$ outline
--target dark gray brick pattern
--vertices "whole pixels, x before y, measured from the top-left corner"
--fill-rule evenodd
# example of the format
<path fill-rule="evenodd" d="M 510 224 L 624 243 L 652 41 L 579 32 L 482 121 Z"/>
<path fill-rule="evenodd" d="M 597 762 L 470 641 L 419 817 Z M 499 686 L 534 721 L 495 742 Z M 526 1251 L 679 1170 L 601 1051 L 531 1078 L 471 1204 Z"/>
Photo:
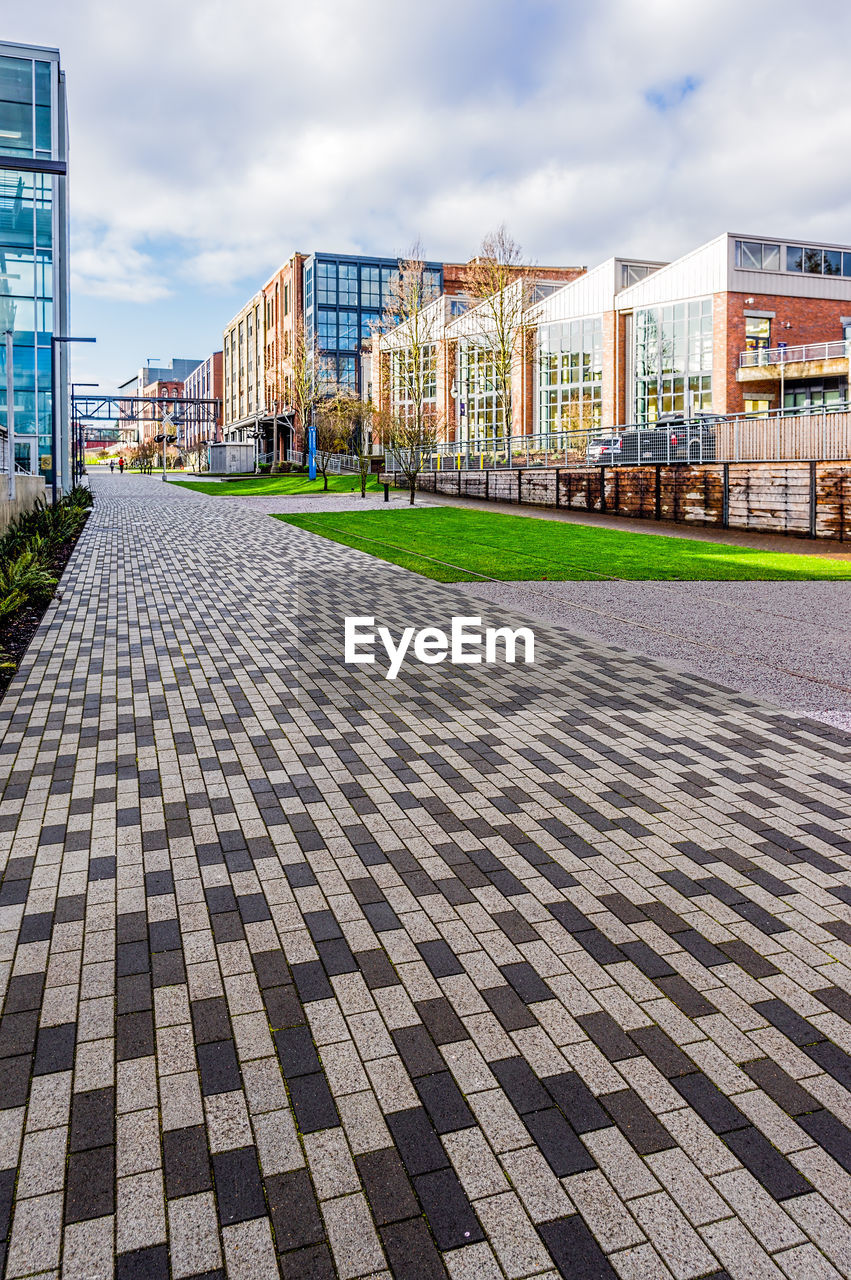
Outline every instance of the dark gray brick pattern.
<path fill-rule="evenodd" d="M 126 477 L 95 481 L 99 500 L 52 606 L 0 710 L 0 1248 L 7 1277 L 411 1277 L 623 1277 L 831 1277 L 851 1275 L 851 744 L 838 733 L 624 654 L 539 628 L 535 668 L 405 667 L 394 684 L 375 668 L 342 665 L 342 618 L 370 612 L 396 631 L 474 612 L 471 598 L 225 502 Z"/>

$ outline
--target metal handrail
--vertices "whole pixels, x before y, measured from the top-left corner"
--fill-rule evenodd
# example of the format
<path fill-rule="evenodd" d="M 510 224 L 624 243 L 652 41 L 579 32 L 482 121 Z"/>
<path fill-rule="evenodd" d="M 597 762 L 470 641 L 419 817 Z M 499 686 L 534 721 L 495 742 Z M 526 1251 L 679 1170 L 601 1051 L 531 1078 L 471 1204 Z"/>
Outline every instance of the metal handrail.
<path fill-rule="evenodd" d="M 781 364 L 797 363 L 814 360 L 822 360 L 848 357 L 851 344 L 845 340 L 771 348 L 754 349 L 741 352 L 739 358 L 739 368 L 760 367 Z"/>
<path fill-rule="evenodd" d="M 538 433 L 526 435 L 475 438 L 437 445 L 420 453 L 422 469 L 428 471 L 618 464 L 679 461 L 702 462 L 728 462 L 770 460 L 842 460 L 851 458 L 851 405 L 846 401 L 829 406 L 807 406 L 802 410 L 694 418 L 690 420 Z M 392 458 L 388 457 L 387 468 L 393 470 Z"/>

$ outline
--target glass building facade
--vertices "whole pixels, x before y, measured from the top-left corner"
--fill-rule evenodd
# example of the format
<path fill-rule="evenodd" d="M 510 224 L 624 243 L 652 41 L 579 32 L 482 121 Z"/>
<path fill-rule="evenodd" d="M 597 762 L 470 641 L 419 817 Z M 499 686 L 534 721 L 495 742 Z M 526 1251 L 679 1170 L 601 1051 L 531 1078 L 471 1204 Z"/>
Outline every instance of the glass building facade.
<path fill-rule="evenodd" d="M 551 432 L 566 429 L 590 429 L 600 427 L 602 407 L 603 349 L 602 315 L 561 323 L 542 325 L 539 330 L 538 385 L 540 431 Z"/>
<path fill-rule="evenodd" d="M 41 473 L 49 483 L 53 479 L 51 380 L 51 340 L 54 333 L 66 333 L 68 300 L 66 179 L 67 139 L 64 79 L 56 50 L 0 43 L 0 424 L 4 438 L 7 433 L 5 332 L 13 332 L 13 375 L 17 469 Z M 59 449 L 59 478 L 64 489 L 70 485 L 66 349 L 57 343 L 57 434 Z"/>
<path fill-rule="evenodd" d="M 361 384 L 361 346 L 380 325 L 382 313 L 387 309 L 393 280 L 398 270 L 398 259 L 375 258 L 317 253 L 308 256 L 304 266 L 304 320 L 305 340 L 309 348 L 317 353 L 321 381 L 329 391 L 339 390 L 352 395 L 363 396 L 366 390 Z M 442 292 L 443 276 L 441 263 L 426 263 L 425 268 L 425 286 L 436 295 Z"/>
<path fill-rule="evenodd" d="M 635 317 L 634 369 L 635 373 L 635 418 L 638 423 L 654 422 L 662 413 L 674 411 L 692 413 L 712 409 L 713 316 L 711 296 L 690 301 L 636 310 Z"/>

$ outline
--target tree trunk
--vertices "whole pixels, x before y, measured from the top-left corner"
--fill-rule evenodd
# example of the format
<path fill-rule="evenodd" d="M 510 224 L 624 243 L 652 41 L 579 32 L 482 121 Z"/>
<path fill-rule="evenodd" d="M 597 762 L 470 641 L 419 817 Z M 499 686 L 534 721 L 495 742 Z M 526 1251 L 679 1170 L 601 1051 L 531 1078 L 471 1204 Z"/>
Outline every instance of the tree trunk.
<path fill-rule="evenodd" d="M 410 505 L 414 505 L 415 501 L 416 483 L 416 477 L 412 477 L 410 480 Z"/>

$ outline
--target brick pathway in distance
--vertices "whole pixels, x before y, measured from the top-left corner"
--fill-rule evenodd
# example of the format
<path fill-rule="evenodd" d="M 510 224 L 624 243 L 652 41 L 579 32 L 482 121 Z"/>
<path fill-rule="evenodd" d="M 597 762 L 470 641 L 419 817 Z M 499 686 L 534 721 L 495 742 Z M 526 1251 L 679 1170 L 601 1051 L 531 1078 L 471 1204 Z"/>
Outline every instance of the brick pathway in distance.
<path fill-rule="evenodd" d="M 55 601 L 0 709 L 0 1233 L 4 1275 L 123 1280 L 400 1277 L 409 1280 L 545 1277 L 824 1280 L 851 1275 L 851 742 L 842 734 L 617 652 L 539 628 L 535 667 L 406 666 L 392 683 L 383 668 L 342 665 L 342 618 L 369 613 L 391 628 L 442 624 L 470 609 L 470 598 L 226 501 L 127 476 L 95 479 L 98 501 Z"/>

